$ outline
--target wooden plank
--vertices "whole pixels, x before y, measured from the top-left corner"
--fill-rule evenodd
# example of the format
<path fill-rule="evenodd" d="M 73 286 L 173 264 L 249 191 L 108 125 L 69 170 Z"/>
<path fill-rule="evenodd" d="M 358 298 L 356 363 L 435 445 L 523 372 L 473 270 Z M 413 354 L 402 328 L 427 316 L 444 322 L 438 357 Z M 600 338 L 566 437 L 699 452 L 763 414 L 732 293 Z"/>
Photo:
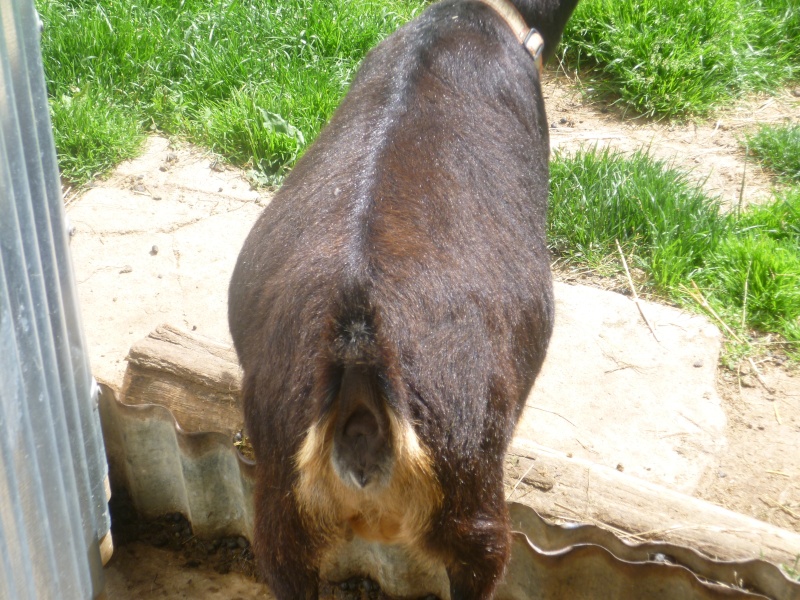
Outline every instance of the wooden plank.
<path fill-rule="evenodd" d="M 572 522 L 593 524 L 610 530 L 623 540 L 634 543 L 638 541 L 659 541 L 691 547 L 717 560 L 763 559 L 778 564 L 793 564 L 800 551 L 800 535 L 710 503 L 584 460 L 572 458 L 524 439 L 516 438 L 506 460 L 506 486 L 508 499 L 528 505 L 541 515 L 558 523 Z"/>
<path fill-rule="evenodd" d="M 132 347 L 127 358 L 128 365 L 123 384 L 121 399 L 125 404 L 160 404 L 170 409 L 182 429 L 189 432 L 214 431 L 232 435 L 241 430 L 243 423 L 240 395 L 241 389 L 241 377 L 235 352 L 230 347 L 169 325 L 162 325 Z"/>

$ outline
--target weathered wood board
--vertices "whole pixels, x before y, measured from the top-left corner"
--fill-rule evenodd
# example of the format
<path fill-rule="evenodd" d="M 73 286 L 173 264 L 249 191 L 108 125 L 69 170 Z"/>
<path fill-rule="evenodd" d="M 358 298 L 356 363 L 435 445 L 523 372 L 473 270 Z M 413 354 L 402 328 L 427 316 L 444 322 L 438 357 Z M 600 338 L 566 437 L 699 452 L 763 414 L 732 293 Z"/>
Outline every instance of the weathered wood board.
<path fill-rule="evenodd" d="M 216 431 L 231 436 L 242 429 L 243 419 L 240 396 L 241 376 L 235 352 L 231 347 L 168 325 L 162 325 L 132 347 L 127 357 L 128 367 L 124 378 L 121 399 L 127 404 L 159 404 L 169 408 L 182 429 L 189 432 Z"/>
<path fill-rule="evenodd" d="M 800 555 L 800 535 L 710 503 L 581 459 L 571 458 L 523 439 L 517 438 L 508 453 L 506 460 L 506 482 L 507 498 L 531 507 L 550 521 L 593 524 L 611 531 L 626 542 L 659 541 L 690 547 L 716 560 L 762 559 L 778 564 L 793 564 L 796 556 Z"/>

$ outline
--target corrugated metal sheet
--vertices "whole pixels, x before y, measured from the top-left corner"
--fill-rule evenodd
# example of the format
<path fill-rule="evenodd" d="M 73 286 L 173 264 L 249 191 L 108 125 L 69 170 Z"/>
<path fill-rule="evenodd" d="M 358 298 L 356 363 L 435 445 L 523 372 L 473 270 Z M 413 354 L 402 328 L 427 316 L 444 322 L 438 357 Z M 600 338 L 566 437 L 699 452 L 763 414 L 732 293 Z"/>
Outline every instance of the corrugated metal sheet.
<path fill-rule="evenodd" d="M 39 46 L 39 18 L 29 0 L 0 0 L 0 247 L 0 598 L 11 600 L 93 598 L 102 590 L 101 542 L 108 542 L 109 519 L 105 486 L 106 466 L 93 384 L 85 351 L 75 290 Z"/>
<path fill-rule="evenodd" d="M 705 600 L 723 598 L 770 598 L 774 600 L 800 600 L 800 584 L 790 581 L 776 566 L 760 560 L 725 562 L 712 560 L 686 547 L 661 543 L 627 544 L 606 530 L 590 525 L 567 527 L 548 523 L 527 506 L 511 502 L 511 520 L 516 531 L 511 566 L 497 596 L 498 600 L 579 599 Z M 242 535 L 252 540 L 252 488 L 255 465 L 240 456 L 228 436 L 218 433 L 187 433 L 181 430 L 168 408 L 154 405 L 127 405 L 118 401 L 110 388 L 101 387 L 100 407 L 107 448 L 112 485 L 127 488 L 136 509 L 147 519 L 179 511 L 190 519 L 195 535 L 206 537 Z M 388 581 L 379 561 L 402 561 L 407 559 L 388 552 L 382 557 L 374 556 L 375 548 L 353 547 L 343 569 L 355 563 L 383 586 L 384 591 L 400 596 L 413 596 L 402 576 Z M 429 582 L 438 590 L 442 584 L 435 572 Z M 335 571 L 336 580 L 348 577 L 346 571 Z"/>
<path fill-rule="evenodd" d="M 130 405 L 119 402 L 110 388 L 101 384 L 99 403 L 112 489 L 126 489 L 138 514 L 145 519 L 154 519 L 169 513 L 181 512 L 191 522 L 194 534 L 203 538 L 242 536 L 252 539 L 253 521 L 252 491 L 255 474 L 254 464 L 244 459 L 233 447 L 230 437 L 218 432 L 187 433 L 180 428 L 169 409 L 155 404 Z"/>

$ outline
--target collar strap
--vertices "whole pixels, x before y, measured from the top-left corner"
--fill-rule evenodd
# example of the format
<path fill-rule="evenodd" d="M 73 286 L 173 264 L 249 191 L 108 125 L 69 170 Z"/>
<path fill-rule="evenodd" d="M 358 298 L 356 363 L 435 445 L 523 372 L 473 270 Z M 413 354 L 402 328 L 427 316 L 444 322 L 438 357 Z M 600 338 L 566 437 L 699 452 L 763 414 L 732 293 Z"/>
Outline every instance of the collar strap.
<path fill-rule="evenodd" d="M 513 4 L 508 0 L 479 0 L 494 9 L 497 14 L 506 22 L 522 45 L 530 54 L 534 59 L 541 76 L 543 65 L 543 60 L 542 56 L 544 48 L 544 40 L 541 34 L 535 29 L 528 26 L 525 22 L 522 16 Z"/>

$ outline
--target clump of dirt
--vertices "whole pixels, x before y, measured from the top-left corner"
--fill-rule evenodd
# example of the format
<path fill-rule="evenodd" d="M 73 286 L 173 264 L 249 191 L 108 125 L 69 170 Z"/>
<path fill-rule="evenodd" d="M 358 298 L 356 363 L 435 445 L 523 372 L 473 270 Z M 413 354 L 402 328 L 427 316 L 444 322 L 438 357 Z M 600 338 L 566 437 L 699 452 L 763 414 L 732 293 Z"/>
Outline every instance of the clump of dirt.
<path fill-rule="evenodd" d="M 321 599 L 330 600 L 391 600 L 393 599 L 382 591 L 377 583 L 367 578 L 353 578 L 346 581 L 338 583 L 333 583 L 323 582 L 320 584 L 319 595 Z M 436 596 L 429 596 L 419 600 L 437 600 Z"/>
<path fill-rule="evenodd" d="M 233 440 L 233 445 L 241 455 L 243 457 L 251 461 L 256 461 L 255 452 L 249 439 L 243 429 L 235 433 Z"/>
<path fill-rule="evenodd" d="M 130 496 L 124 488 L 114 488 L 109 505 L 112 523 L 112 536 L 115 546 L 122 547 L 136 542 L 167 551 L 180 558 L 178 566 L 185 571 L 213 571 L 222 575 L 238 573 L 254 581 L 258 580 L 256 566 L 250 542 L 242 536 L 226 537 L 208 540 L 194 536 L 191 524 L 182 513 L 171 513 L 152 520 L 142 519 L 134 509 Z M 342 582 L 320 582 L 319 600 L 394 600 L 381 590 L 379 584 L 369 578 L 355 577 Z M 433 595 L 420 600 L 438 600 Z"/>
<path fill-rule="evenodd" d="M 154 547 L 168 550 L 182 557 L 183 562 L 182 567 L 186 569 L 210 569 L 220 574 L 235 572 L 255 579 L 256 570 L 252 551 L 249 541 L 243 537 L 225 537 L 212 540 L 201 539 L 194 536 L 191 525 L 182 513 L 173 513 L 151 520 L 141 519 L 134 508 L 129 495 L 124 488 L 114 488 L 109 504 L 112 526 L 112 537 L 116 546 L 121 546 L 135 542 L 141 542 Z"/>

